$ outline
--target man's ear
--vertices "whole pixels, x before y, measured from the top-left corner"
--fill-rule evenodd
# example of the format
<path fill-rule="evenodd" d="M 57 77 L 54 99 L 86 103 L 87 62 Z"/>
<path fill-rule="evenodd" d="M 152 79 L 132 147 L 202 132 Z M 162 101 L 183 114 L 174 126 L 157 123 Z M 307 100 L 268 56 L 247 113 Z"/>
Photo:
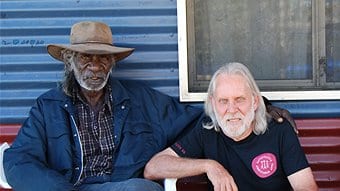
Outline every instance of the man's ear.
<path fill-rule="evenodd" d="M 214 103 L 215 100 L 214 97 L 210 95 L 208 98 L 210 102 L 210 104 L 214 107 L 215 107 L 214 105 L 215 101 Z"/>
<path fill-rule="evenodd" d="M 260 99 L 262 99 L 262 97 L 258 96 L 254 96 L 254 101 L 253 106 L 255 110 L 257 109 L 259 105 Z"/>
<path fill-rule="evenodd" d="M 73 70 L 71 63 L 69 61 L 65 61 L 64 64 L 65 71 L 66 70 L 70 72 Z"/>

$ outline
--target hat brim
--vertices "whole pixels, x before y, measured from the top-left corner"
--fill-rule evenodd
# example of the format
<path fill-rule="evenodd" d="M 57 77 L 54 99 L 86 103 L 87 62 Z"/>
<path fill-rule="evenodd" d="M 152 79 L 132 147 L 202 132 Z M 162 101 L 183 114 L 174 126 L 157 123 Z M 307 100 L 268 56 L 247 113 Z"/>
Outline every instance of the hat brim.
<path fill-rule="evenodd" d="M 47 46 L 47 50 L 50 55 L 54 58 L 58 60 L 63 61 L 62 55 L 61 54 L 61 50 L 66 49 L 82 53 L 91 54 L 113 54 L 115 58 L 116 63 L 117 62 L 125 58 L 131 54 L 134 50 L 134 48 L 130 48 L 120 47 L 115 46 L 106 44 L 91 43 L 87 43 L 85 44 L 66 45 L 58 44 L 52 44 Z"/>

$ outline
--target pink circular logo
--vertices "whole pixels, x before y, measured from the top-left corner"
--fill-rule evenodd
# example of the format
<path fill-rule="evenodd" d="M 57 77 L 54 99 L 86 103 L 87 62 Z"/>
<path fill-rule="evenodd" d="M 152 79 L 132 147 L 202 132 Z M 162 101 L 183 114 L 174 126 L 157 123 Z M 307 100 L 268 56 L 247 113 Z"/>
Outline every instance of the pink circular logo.
<path fill-rule="evenodd" d="M 276 171 L 277 167 L 277 161 L 275 155 L 271 153 L 263 153 L 254 158 L 252 162 L 252 168 L 253 170 L 256 174 L 258 176 L 261 178 L 266 178 L 273 174 Z"/>

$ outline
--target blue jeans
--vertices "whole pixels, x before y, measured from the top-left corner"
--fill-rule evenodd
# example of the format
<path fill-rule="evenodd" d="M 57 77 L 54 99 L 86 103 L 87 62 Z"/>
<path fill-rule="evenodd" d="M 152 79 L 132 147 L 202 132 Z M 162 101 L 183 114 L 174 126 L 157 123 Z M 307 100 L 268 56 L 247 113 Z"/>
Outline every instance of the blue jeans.
<path fill-rule="evenodd" d="M 134 178 L 125 181 L 117 182 L 109 182 L 98 184 L 86 184 L 79 186 L 79 191 L 163 191 L 163 190 L 162 186 L 155 182 L 146 179 L 138 178 Z"/>

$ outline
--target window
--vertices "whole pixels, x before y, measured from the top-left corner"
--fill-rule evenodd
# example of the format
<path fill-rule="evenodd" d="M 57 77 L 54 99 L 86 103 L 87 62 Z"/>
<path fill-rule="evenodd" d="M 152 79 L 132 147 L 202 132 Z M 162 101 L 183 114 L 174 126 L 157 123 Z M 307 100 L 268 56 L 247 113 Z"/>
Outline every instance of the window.
<path fill-rule="evenodd" d="M 304 0 L 300 1 L 292 0 L 265 0 L 259 1 L 255 0 L 240 0 L 236 1 L 228 0 L 177 0 L 179 47 L 180 97 L 182 101 L 203 101 L 211 76 L 218 67 L 228 62 L 240 62 L 248 66 L 264 95 L 273 100 L 296 100 L 319 99 L 340 99 L 340 0 L 334 0 L 319 1 L 315 0 Z"/>

